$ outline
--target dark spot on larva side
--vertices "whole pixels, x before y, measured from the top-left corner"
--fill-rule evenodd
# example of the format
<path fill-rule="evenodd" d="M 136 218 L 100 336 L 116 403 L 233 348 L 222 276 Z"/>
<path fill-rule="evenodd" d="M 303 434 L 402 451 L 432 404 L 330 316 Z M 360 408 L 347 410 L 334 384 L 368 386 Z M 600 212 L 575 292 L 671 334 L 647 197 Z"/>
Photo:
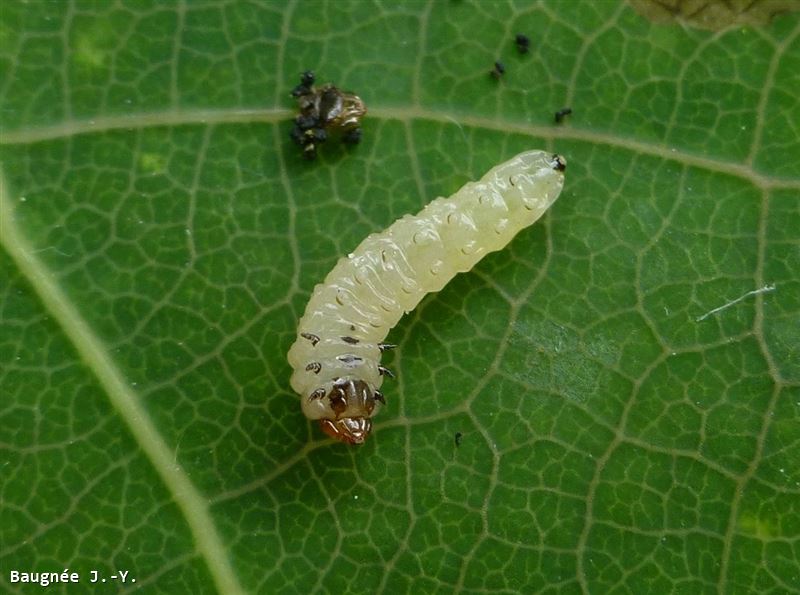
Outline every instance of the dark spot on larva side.
<path fill-rule="evenodd" d="M 348 336 L 342 336 L 340 339 L 346 343 L 354 345 L 359 343 L 359 340 L 355 338 Z"/>
<path fill-rule="evenodd" d="M 325 390 L 322 388 L 318 388 L 309 396 L 309 400 L 315 400 L 321 398 L 325 396 Z"/>
<path fill-rule="evenodd" d="M 350 326 L 350 330 L 355 332 L 356 328 L 355 326 L 351 324 Z"/>
<path fill-rule="evenodd" d="M 320 372 L 322 365 L 318 362 L 311 362 L 306 366 L 305 370 L 308 371 L 313 371 L 316 375 Z"/>
<path fill-rule="evenodd" d="M 362 362 L 364 360 L 360 357 L 356 356 L 352 354 L 343 355 L 337 356 L 337 360 L 341 361 L 342 363 L 349 364 L 353 364 Z"/>
<path fill-rule="evenodd" d="M 301 333 L 300 336 L 311 341 L 312 345 L 315 346 L 320 341 L 319 337 L 313 334 L 309 333 Z"/>
<path fill-rule="evenodd" d="M 561 155 L 554 154 L 552 158 L 553 158 L 553 169 L 561 172 L 565 171 L 566 167 L 566 161 Z"/>

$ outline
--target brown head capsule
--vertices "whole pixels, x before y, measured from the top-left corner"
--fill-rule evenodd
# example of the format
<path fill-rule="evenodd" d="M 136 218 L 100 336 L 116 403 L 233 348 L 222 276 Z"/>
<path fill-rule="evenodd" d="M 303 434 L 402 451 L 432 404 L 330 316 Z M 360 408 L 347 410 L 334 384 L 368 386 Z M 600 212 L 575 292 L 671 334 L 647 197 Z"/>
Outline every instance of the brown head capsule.
<path fill-rule="evenodd" d="M 378 409 L 380 400 L 376 398 L 376 392 L 366 381 L 348 378 L 335 380 L 326 396 L 328 402 L 328 406 L 325 417 L 319 418 L 320 427 L 328 436 L 349 444 L 362 444 L 371 432 L 372 426 L 371 417 Z"/>

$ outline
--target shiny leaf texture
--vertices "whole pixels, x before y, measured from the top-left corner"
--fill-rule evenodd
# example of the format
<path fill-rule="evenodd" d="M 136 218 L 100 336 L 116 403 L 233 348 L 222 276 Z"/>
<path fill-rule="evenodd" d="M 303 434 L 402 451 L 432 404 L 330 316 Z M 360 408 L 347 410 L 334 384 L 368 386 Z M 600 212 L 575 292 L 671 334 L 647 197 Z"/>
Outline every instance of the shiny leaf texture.
<path fill-rule="evenodd" d="M 647 21 L 623 2 L 582 0 L 519 2 L 440 1 L 158 2 L 143 0 L 51 2 L 5 2 L 0 13 L 2 168 L 0 180 L 0 470 L 0 591 L 27 594 L 35 587 L 12 581 L 12 572 L 78 572 L 84 590 L 213 593 L 784 593 L 800 585 L 800 16 L 783 13 L 764 26 L 713 32 Z M 367 236 L 526 148 L 550 149 L 567 157 L 566 190 L 544 219 L 407 315 L 388 337 L 399 348 L 383 360 L 399 377 L 386 385 L 387 403 L 371 440 L 359 449 L 332 443 L 302 417 L 285 356 L 309 293 L 339 258 Z M 295 107 L 289 93 L 305 69 L 360 95 L 369 107 L 360 146 L 326 143 L 316 162 L 306 162 L 289 138 Z M 518 32 L 531 38 L 530 51 L 521 55 L 513 42 Z M 556 125 L 553 114 L 568 105 L 574 112 Z M 488 75 L 497 59 L 506 66 L 502 77 Z M 101 588 L 90 584 L 93 569 L 108 581 Z M 53 584 L 50 592 L 75 592 L 73 585 Z"/>

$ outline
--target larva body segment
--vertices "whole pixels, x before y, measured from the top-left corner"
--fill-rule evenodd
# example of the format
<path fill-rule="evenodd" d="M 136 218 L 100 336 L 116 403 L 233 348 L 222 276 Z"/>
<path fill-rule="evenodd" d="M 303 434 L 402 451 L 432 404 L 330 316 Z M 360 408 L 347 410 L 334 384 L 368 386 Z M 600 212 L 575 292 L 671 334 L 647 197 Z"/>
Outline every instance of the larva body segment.
<path fill-rule="evenodd" d="M 288 353 L 288 360 L 293 369 L 290 386 L 302 396 L 302 410 L 308 418 L 320 420 L 321 427 L 329 435 L 347 443 L 363 443 L 371 430 L 371 420 L 384 401 L 379 389 L 387 372 L 379 363 L 384 340 L 390 329 L 428 293 L 439 291 L 458 273 L 469 270 L 487 253 L 501 249 L 521 230 L 536 221 L 562 192 L 566 162 L 562 157 L 541 151 L 527 151 L 493 168 L 478 181 L 468 183 L 450 198 L 437 198 L 416 215 L 405 215 L 382 232 L 370 235 L 349 255 L 340 259 L 322 283 L 316 286 L 298 326 L 298 337 Z"/>

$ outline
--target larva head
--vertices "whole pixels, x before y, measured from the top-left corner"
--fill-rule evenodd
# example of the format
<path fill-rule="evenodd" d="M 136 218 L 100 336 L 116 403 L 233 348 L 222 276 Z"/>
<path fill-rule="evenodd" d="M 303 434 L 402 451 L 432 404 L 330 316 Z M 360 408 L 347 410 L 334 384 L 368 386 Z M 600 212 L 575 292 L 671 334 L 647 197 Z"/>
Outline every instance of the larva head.
<path fill-rule="evenodd" d="M 363 380 L 348 378 L 340 378 L 333 382 L 325 396 L 320 398 L 326 402 L 326 415 L 320 419 L 320 427 L 328 436 L 349 444 L 362 444 L 371 432 L 372 426 L 371 417 L 379 410 L 381 397 L 369 383 Z"/>

